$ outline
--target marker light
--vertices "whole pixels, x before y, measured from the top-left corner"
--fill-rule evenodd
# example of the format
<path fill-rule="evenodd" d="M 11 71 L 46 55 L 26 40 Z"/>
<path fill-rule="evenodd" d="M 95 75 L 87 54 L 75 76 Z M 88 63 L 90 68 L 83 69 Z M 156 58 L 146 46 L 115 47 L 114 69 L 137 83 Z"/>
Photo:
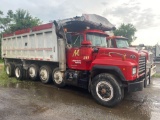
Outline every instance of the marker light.
<path fill-rule="evenodd" d="M 132 69 L 132 75 L 136 74 L 137 70 L 136 66 L 135 68 L 134 66 Z"/>

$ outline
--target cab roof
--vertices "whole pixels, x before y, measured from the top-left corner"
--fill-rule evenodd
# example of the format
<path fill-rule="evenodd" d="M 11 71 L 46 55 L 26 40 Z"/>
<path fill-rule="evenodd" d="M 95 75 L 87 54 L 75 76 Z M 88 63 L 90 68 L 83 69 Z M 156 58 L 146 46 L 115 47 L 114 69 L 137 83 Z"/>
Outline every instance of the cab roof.
<path fill-rule="evenodd" d="M 114 28 L 116 27 L 112 24 L 105 18 L 101 16 L 94 14 L 82 14 L 82 16 L 77 16 L 75 17 L 62 20 L 56 21 L 58 25 L 59 26 L 65 28 L 67 28 L 68 31 L 73 31 L 78 32 L 86 29 L 86 27 L 89 27 L 91 29 L 98 29 L 104 31 L 108 31 L 116 29 Z"/>

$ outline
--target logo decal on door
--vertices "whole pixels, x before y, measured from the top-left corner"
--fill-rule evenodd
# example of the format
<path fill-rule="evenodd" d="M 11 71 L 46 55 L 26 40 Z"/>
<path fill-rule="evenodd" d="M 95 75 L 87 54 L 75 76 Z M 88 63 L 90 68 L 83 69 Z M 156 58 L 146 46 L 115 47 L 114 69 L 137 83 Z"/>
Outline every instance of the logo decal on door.
<path fill-rule="evenodd" d="M 78 50 L 74 50 L 72 57 L 79 56 L 79 48 Z"/>

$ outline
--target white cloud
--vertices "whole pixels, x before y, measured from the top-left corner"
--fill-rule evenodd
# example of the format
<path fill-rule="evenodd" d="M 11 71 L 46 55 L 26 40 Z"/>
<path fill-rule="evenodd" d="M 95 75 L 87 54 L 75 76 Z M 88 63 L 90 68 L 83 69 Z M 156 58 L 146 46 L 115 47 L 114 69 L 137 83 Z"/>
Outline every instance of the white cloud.
<path fill-rule="evenodd" d="M 136 33 L 136 37 L 137 35 L 138 37 L 139 38 L 132 43 L 134 45 L 142 44 L 142 43 L 146 45 L 154 45 L 158 43 L 159 42 L 160 44 L 160 35 L 159 31 L 160 25 L 159 26 L 151 28 L 146 29 L 148 30 L 144 29 L 140 30 Z"/>

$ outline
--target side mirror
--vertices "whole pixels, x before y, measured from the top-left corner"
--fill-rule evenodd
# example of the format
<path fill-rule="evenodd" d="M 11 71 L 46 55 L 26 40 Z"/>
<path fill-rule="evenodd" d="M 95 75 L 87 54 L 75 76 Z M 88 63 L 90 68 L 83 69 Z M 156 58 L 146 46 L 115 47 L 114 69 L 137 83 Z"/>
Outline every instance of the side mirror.
<path fill-rule="evenodd" d="M 80 44 L 85 45 L 87 46 L 92 45 L 91 41 L 82 41 L 83 42 Z"/>

